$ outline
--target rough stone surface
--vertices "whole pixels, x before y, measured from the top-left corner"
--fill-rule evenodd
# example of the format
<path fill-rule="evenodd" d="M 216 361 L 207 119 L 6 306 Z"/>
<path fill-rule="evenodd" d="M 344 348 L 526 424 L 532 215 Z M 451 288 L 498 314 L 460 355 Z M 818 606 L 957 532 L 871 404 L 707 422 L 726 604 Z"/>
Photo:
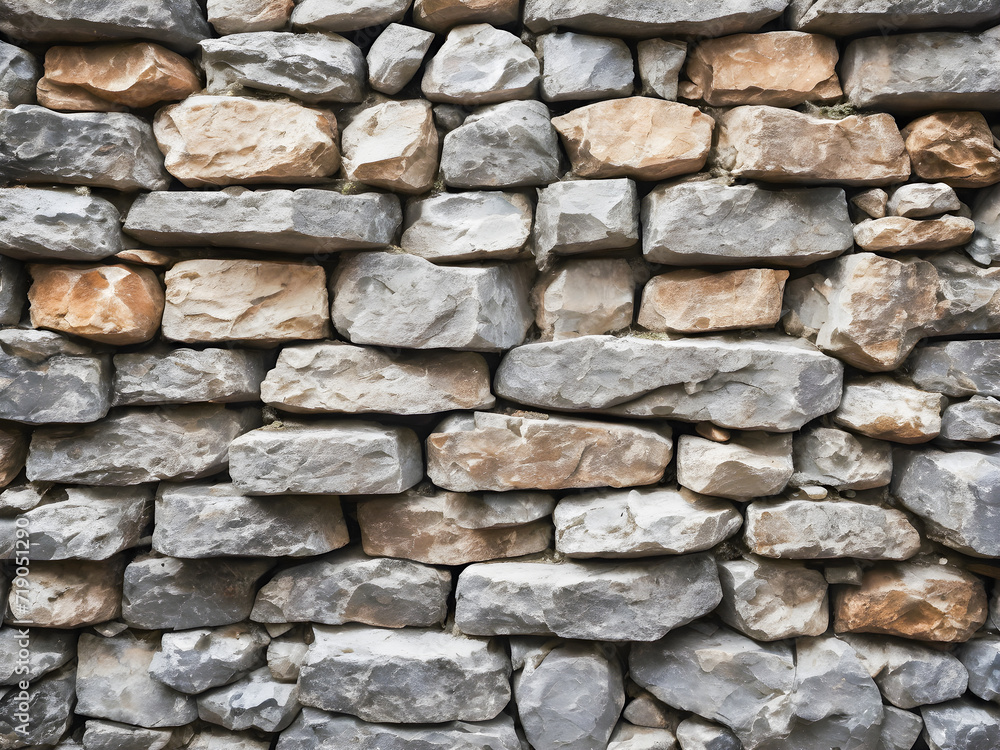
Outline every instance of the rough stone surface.
<path fill-rule="evenodd" d="M 1000 18 L 1000 10 L 987 0 L 894 0 L 875 2 L 868 0 L 792 0 L 789 10 L 789 21 L 794 28 L 839 36 L 846 36 L 904 30 L 974 26 Z"/>
<path fill-rule="evenodd" d="M 907 362 L 908 372 L 916 385 L 928 391 L 935 391 L 950 397 L 959 398 L 974 395 L 1000 396 L 1000 342 L 987 339 L 972 339 L 930 343 L 915 350 Z"/>
<path fill-rule="evenodd" d="M 0 487 L 4 487 L 12 482 L 24 467 L 28 451 L 28 438 L 20 429 L 9 427 L 0 427 Z M 3 600 L 2 592 L 0 592 L 0 604 Z"/>
<path fill-rule="evenodd" d="M 820 485 L 832 487 L 838 490 L 862 490 L 882 487 L 889 484 L 893 470 L 891 447 L 889 443 L 861 436 L 833 428 L 816 426 L 795 435 L 793 442 L 794 473 L 789 484 L 798 487 Z"/>
<path fill-rule="evenodd" d="M 261 352 L 237 349 L 208 348 L 204 349 L 176 348 L 115 355 L 113 389 L 115 406 L 194 403 L 198 402 L 227 403 L 259 400 L 261 385 L 267 371 L 266 356 Z"/>
<path fill-rule="evenodd" d="M 6 255 L 0 255 L 0 325 L 8 326 L 17 325 L 21 319 L 21 312 L 24 306 L 29 282 L 28 275 L 22 263 Z"/>
<path fill-rule="evenodd" d="M 467 529 L 497 529 L 521 526 L 550 516 L 556 504 L 555 498 L 548 493 L 527 491 L 515 492 L 487 492 L 480 494 L 448 493 L 444 509 L 444 517 L 458 526 Z"/>
<path fill-rule="evenodd" d="M 972 640 L 960 646 L 955 654 L 968 672 L 968 686 L 970 691 L 982 699 L 995 701 L 1000 695 L 1000 637 L 993 635 L 987 635 Z"/>
<path fill-rule="evenodd" d="M 967 401 L 949 405 L 942 414 L 942 425 L 940 435 L 943 439 L 976 442 L 988 441 L 1000 436 L 1000 401 L 992 397 L 974 396 Z"/>
<path fill-rule="evenodd" d="M 889 196 L 887 192 L 881 188 L 869 188 L 858 193 L 850 199 L 851 204 L 871 218 L 882 218 L 886 215 Z M 906 187 L 902 185 L 897 191 Z M 917 183 L 918 188 L 923 184 Z"/>
<path fill-rule="evenodd" d="M 539 190 L 533 237 L 534 250 L 538 264 L 544 266 L 549 255 L 571 255 L 631 247 L 639 241 L 639 204 L 635 182 L 629 179 L 559 181 Z"/>
<path fill-rule="evenodd" d="M 919 714 L 896 708 L 892 706 L 883 705 L 883 719 L 879 750 L 911 750 L 923 730 L 923 721 Z"/>
<path fill-rule="evenodd" d="M 348 0 L 344 2 L 340 0 L 298 0 L 290 18 L 294 28 L 315 31 L 351 31 L 401 20 L 413 0 Z"/>
<path fill-rule="evenodd" d="M 923 737 L 930 747 L 942 750 L 987 750 L 1000 742 L 1000 708 L 994 705 L 986 704 L 967 698 L 961 698 L 943 704 L 921 707 L 920 713 L 924 721 Z"/>
<path fill-rule="evenodd" d="M 105 622 L 118 616 L 121 611 L 123 562 L 119 557 L 106 561 L 39 561 L 32 563 L 26 586 L 21 594 L 11 591 L 7 602 L 10 614 L 19 621 L 19 626 L 34 626 L 48 628 L 78 628 Z"/>
<path fill-rule="evenodd" d="M 231 684 L 210 690 L 198 696 L 198 711 L 200 719 L 221 725 L 231 730 L 257 729 L 264 732 L 276 732 L 288 726 L 299 712 L 301 705 L 298 701 L 298 685 L 282 683 L 274 680 L 266 665 Z"/>
<path fill-rule="evenodd" d="M 887 376 L 877 375 L 870 377 L 850 380 L 845 383 L 843 399 L 833 418 L 836 424 L 870 437 L 908 444 L 926 442 L 939 434 L 941 427 L 941 411 L 945 401 L 939 394 L 920 390 L 894 380 Z"/>
<path fill-rule="evenodd" d="M 960 210 L 962 205 L 953 188 L 945 183 L 912 183 L 896 188 L 887 203 L 886 210 L 890 215 L 912 218 L 920 218 Z"/>
<path fill-rule="evenodd" d="M 562 262 L 540 276 L 532 291 L 532 300 L 535 311 L 535 322 L 541 332 L 541 340 L 558 340 L 593 334 L 602 334 L 626 328 L 632 325 L 635 281 L 632 265 L 625 259 L 575 259 Z"/>
<path fill-rule="evenodd" d="M 679 436 L 677 448 L 677 480 L 682 486 L 699 493 L 738 500 L 778 494 L 785 487 L 793 473 L 791 436 L 749 432 L 735 436 L 727 443 L 716 442 L 692 435 Z"/>
<path fill-rule="evenodd" d="M 4 747 L 17 748 L 40 744 L 49 746 L 60 739 L 73 722 L 72 710 L 74 698 L 74 670 L 70 665 L 54 673 L 46 676 L 31 684 L 25 699 L 21 690 L 1 691 L 7 694 L 0 697 L 0 741 Z"/>
<path fill-rule="evenodd" d="M 633 90 L 634 71 L 631 51 L 622 40 L 605 37 L 590 36 L 567 32 L 544 35 L 538 38 L 537 47 L 542 63 L 541 94 L 544 100 L 552 102 L 589 100 L 629 96 Z"/>
<path fill-rule="evenodd" d="M 367 57 L 368 83 L 374 90 L 390 95 L 398 93 L 413 77 L 422 64 L 425 56 L 434 41 L 434 33 L 399 24 L 392 23 L 382 32 L 369 49 Z"/>
<path fill-rule="evenodd" d="M 14 685 L 24 679 L 34 682 L 69 662 L 74 658 L 76 651 L 76 634 L 71 631 L 32 628 L 27 630 L 30 648 L 26 663 L 18 658 L 18 652 L 25 637 L 15 628 L 10 627 L 0 629 L 0 641 L 3 645 L 3 649 L 0 653 L 0 685 Z"/>
<path fill-rule="evenodd" d="M 519 15 L 519 5 L 517 0 L 414 0 L 413 9 L 414 22 L 421 27 L 435 32 L 442 33 L 458 24 L 485 23 L 500 26 L 518 21 Z"/>
<path fill-rule="evenodd" d="M 14 45 L 4 42 L 0 42 L 0 59 L 3 65 L 3 71 L 0 75 L 0 108 L 10 108 L 23 104 L 33 104 L 35 96 L 35 85 L 42 73 L 41 67 L 33 54 Z"/>
<path fill-rule="evenodd" d="M 143 750 L 160 750 L 168 745 L 173 736 L 172 729 L 157 729 L 136 727 L 118 722 L 95 719 L 91 719 L 86 722 L 82 738 L 84 750 L 131 750 L 139 748 Z"/>
<path fill-rule="evenodd" d="M 654 95 L 667 100 L 676 100 L 678 92 L 678 80 L 686 59 L 687 44 L 674 40 L 650 39 L 637 43 L 637 58 L 639 74 L 643 85 L 641 93 L 645 96 Z"/>
<path fill-rule="evenodd" d="M 0 188 L 0 212 L 5 218 L 0 227 L 0 250 L 5 256 L 27 260 L 48 259 L 67 261 L 87 261 L 98 260 L 117 254 L 123 250 L 118 210 L 108 201 L 94 196 L 82 195 L 66 190 L 51 190 L 28 188 Z"/>
<path fill-rule="evenodd" d="M 293 0 L 207 0 L 207 14 L 208 20 L 218 33 L 222 35 L 249 32 L 270 31 L 280 29 L 286 26 L 294 6 Z"/>
<path fill-rule="evenodd" d="M 352 119 L 342 132 L 343 167 L 347 178 L 372 186 L 404 193 L 424 193 L 432 186 L 438 169 L 438 138 L 430 103 L 419 100 L 400 101 L 387 101 L 366 109 Z"/>
<path fill-rule="evenodd" d="M 265 650 L 270 640 L 261 625 L 240 623 L 215 629 L 203 628 L 163 634 L 159 648 L 149 664 L 149 672 L 157 680 L 180 692 L 194 694 L 232 682 L 245 676 L 265 663 Z"/>
<path fill-rule="evenodd" d="M 710 722 L 696 715 L 692 715 L 678 724 L 676 731 L 676 737 L 681 750 L 741 750 L 741 744 L 734 734 L 724 726 Z"/>
<path fill-rule="evenodd" d="M 915 174 L 923 179 L 939 181 L 953 187 L 983 187 L 1000 181 L 1000 151 L 996 147 L 987 121 L 980 112 L 938 112 L 916 119 L 904 128 L 903 133 Z"/>
<path fill-rule="evenodd" d="M 895 216 L 869 220 L 856 225 L 854 231 L 856 244 L 863 249 L 874 252 L 920 251 L 941 250 L 965 244 L 971 239 L 975 231 L 975 222 L 968 218 L 949 216 L 933 219 L 913 219 Z"/>

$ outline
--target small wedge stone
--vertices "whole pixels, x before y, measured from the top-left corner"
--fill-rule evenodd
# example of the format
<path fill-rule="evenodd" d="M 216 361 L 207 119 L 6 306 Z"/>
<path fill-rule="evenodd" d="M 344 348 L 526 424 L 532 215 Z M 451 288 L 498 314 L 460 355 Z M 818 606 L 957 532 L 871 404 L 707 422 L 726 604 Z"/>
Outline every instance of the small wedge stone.
<path fill-rule="evenodd" d="M 647 39 L 637 43 L 637 58 L 639 74 L 643 85 L 641 93 L 645 96 L 654 95 L 667 100 L 676 101 L 678 92 L 678 80 L 686 59 L 687 45 L 681 40 Z"/>
<path fill-rule="evenodd" d="M 391 22 L 373 43 L 367 55 L 368 83 L 374 90 L 390 95 L 397 94 L 413 77 L 422 64 L 425 56 L 435 38 L 432 32 Z"/>

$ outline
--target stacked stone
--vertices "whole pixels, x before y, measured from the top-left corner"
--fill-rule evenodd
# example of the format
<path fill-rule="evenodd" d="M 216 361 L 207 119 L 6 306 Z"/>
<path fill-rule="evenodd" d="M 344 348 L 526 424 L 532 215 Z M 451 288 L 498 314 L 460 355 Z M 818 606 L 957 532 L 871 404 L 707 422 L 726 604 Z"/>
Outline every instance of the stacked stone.
<path fill-rule="evenodd" d="M 1000 7 L 992 0 L 658 0 L 115 0 L 0 0 L 0 558 L 0 749 L 134 750 L 446 750 L 994 750 L 1000 746 L 1000 197 L 1000 155 L 991 126 L 1000 107 Z"/>

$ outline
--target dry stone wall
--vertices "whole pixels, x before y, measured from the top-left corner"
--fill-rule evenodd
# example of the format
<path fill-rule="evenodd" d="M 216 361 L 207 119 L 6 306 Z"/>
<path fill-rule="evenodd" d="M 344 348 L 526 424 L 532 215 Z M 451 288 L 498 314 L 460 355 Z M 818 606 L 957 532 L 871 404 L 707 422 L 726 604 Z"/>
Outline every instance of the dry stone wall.
<path fill-rule="evenodd" d="M 182 0 L 0 0 L 0 632 L 0 750 L 997 750 L 1000 740 L 1000 10 L 996 0 Z"/>

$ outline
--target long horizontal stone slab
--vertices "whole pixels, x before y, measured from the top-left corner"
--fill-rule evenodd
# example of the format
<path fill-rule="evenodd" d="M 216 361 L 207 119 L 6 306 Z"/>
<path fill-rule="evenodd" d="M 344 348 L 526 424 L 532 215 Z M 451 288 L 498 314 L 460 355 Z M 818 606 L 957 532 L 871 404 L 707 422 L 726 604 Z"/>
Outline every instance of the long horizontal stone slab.
<path fill-rule="evenodd" d="M 877 0 L 792 0 L 789 9 L 789 25 L 793 28 L 802 31 L 839 36 L 852 36 L 860 34 L 886 34 L 912 30 L 952 28 L 973 28 L 1000 19 L 1000 8 L 994 0 Z"/>
<path fill-rule="evenodd" d="M 529 406 L 572 411 L 602 411 L 629 417 L 666 417 L 683 421 L 710 421 L 722 427 L 785 432 L 800 429 L 806 422 L 837 409 L 842 393 L 843 364 L 799 340 L 777 335 L 761 335 L 751 340 L 732 336 L 675 339 L 598 336 L 529 344 L 510 350 L 500 364 L 494 381 L 497 395 Z"/>
<path fill-rule="evenodd" d="M 345 195 L 335 191 L 309 188 L 294 190 L 277 189 L 252 191 L 244 188 L 230 188 L 220 191 L 154 192 L 139 197 L 128 211 L 124 227 L 126 233 L 146 243 L 157 246 L 205 246 L 234 247 L 304 254 L 381 248 L 390 244 L 402 222 L 402 212 L 398 197 L 392 194 L 372 193 Z"/>
<path fill-rule="evenodd" d="M 117 254 L 123 250 L 119 211 L 109 201 L 90 195 L 80 195 L 70 190 L 58 190 L 31 188 L 0 188 L 0 254 L 24 260 L 47 259 L 74 261 L 98 260 Z"/>

